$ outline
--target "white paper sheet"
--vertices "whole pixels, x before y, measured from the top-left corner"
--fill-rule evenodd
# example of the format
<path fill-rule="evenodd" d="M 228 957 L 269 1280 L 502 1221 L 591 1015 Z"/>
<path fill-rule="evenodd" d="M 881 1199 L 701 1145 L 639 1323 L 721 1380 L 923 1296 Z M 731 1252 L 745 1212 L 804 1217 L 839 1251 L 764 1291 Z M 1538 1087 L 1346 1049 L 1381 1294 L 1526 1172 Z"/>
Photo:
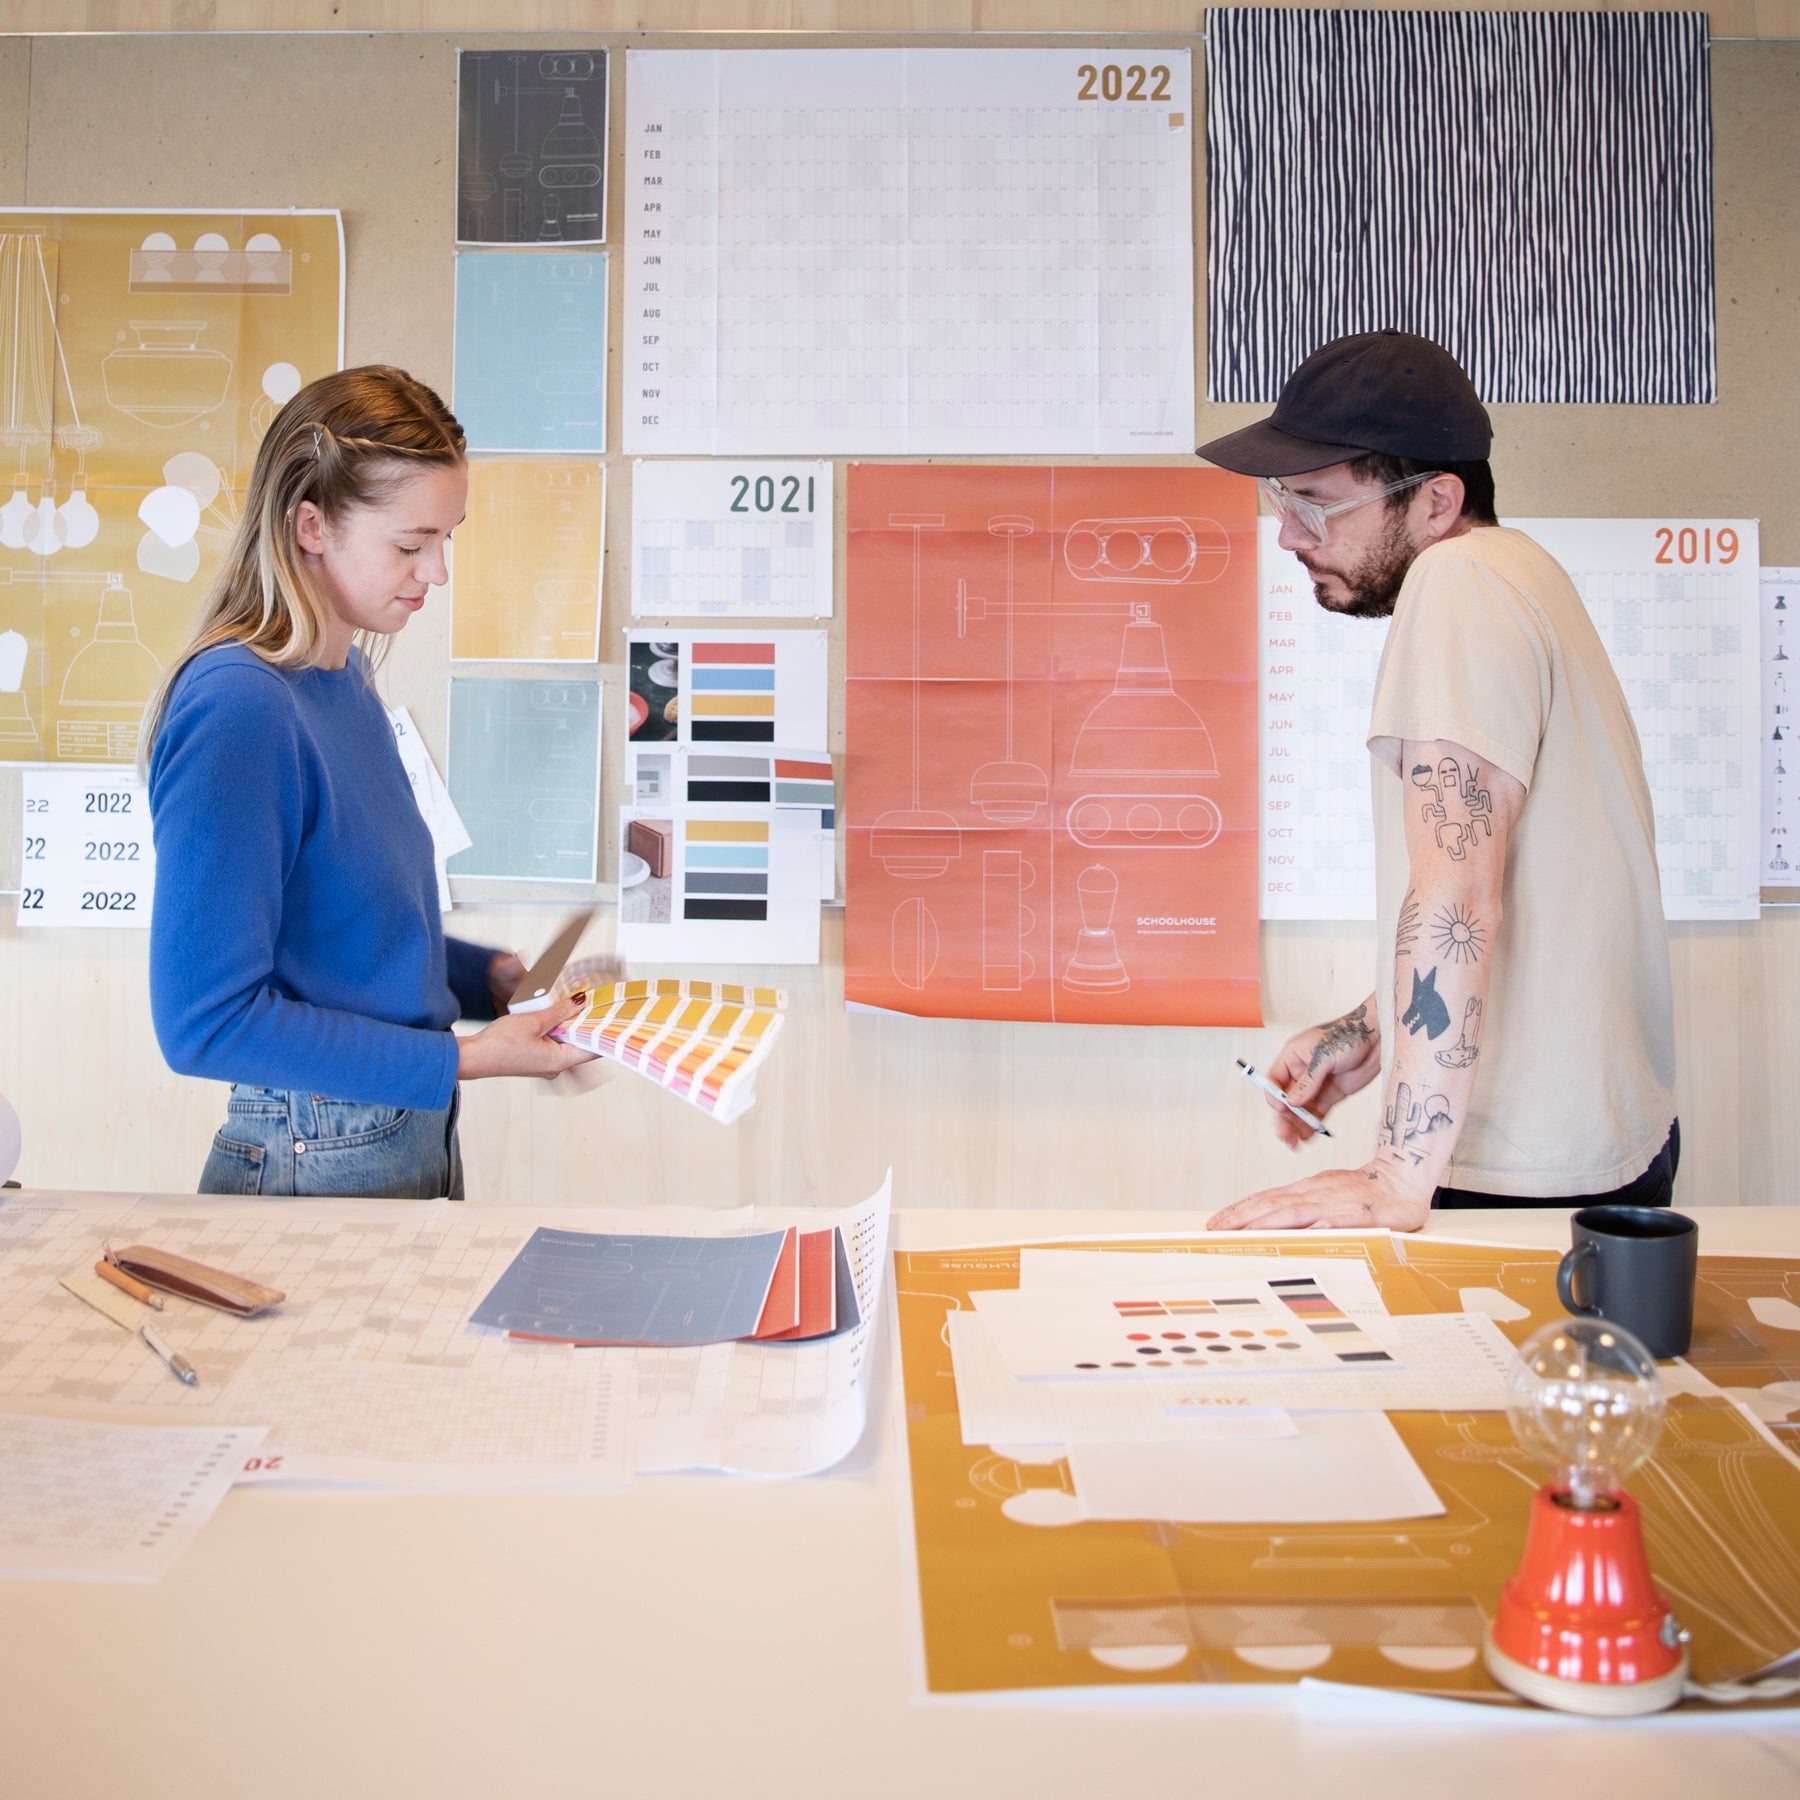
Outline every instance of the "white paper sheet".
<path fill-rule="evenodd" d="M 1655 810 L 1665 913 L 1672 920 L 1757 917 L 1761 877 L 1759 787 L 1764 733 L 1758 714 L 1757 523 L 1749 520 L 1524 519 L 1504 521 L 1530 535 L 1562 563 L 1582 595 L 1619 677 L 1639 732 Z M 1266 668 L 1288 669 L 1291 648 L 1293 683 L 1264 676 L 1264 918 L 1329 919 L 1373 917 L 1373 835 L 1365 738 L 1384 626 L 1373 621 L 1367 639 L 1321 613 L 1299 563 L 1275 545 L 1274 520 L 1259 521 Z M 1293 591 L 1293 620 L 1271 620 Z M 1292 816 L 1294 838 L 1269 839 Z M 1294 808 L 1277 808 L 1292 789 Z M 1292 768 L 1296 782 L 1276 782 Z"/>
<path fill-rule="evenodd" d="M 965 1444 L 1008 1447 L 1063 1445 L 1080 1442 L 1149 1441 L 1197 1441 L 1236 1435 L 1290 1435 L 1295 1428 L 1285 1410 L 1255 1406 L 1243 1395 L 1219 1396 L 1210 1385 L 1192 1395 L 1194 1405 L 1177 1410 L 1165 1404 L 1166 1394 L 1153 1383 L 1111 1384 L 1022 1380 L 1010 1375 L 978 1313 L 959 1310 L 948 1315 L 947 1330 L 956 1385 L 962 1440 Z"/>
<path fill-rule="evenodd" d="M 427 1365 L 365 1362 L 336 1366 L 292 1366 L 256 1362 L 239 1373 L 220 1406 L 226 1416 L 279 1421 L 239 1477 L 254 1484 L 331 1481 L 402 1488 L 462 1489 L 626 1487 L 632 1477 L 630 1387 L 596 1365 L 524 1363 L 481 1369 L 445 1369 Z"/>
<path fill-rule="evenodd" d="M 1761 746 L 1762 788 L 1761 821 L 1762 847 L 1761 882 L 1769 887 L 1800 886 L 1800 881 L 1800 759 L 1800 741 L 1795 730 L 1800 717 L 1800 624 L 1800 597 L 1800 568 L 1773 567 L 1760 570 L 1761 715 L 1758 731 Z"/>
<path fill-rule="evenodd" d="M 1189 1524 L 1259 1524 L 1340 1523 L 1437 1516 L 1447 1510 L 1383 1413 L 1298 1414 L 1296 1437 L 1188 1443 L 1088 1443 L 1070 1446 L 1067 1459 L 1083 1517 L 1095 1520 L 1150 1520 Z"/>
<path fill-rule="evenodd" d="M 1183 452 L 1193 444 L 1192 164 L 1195 99 L 1187 49 L 629 50 L 626 81 L 631 156 L 625 180 L 624 447 L 632 455 L 961 454 L 1134 454 Z"/>
<path fill-rule="evenodd" d="M 1261 661 L 1262 853 L 1261 916 L 1266 919 L 1374 919 L 1376 902 L 1369 760 L 1364 746 L 1377 669 L 1388 631 L 1388 620 L 1349 618 L 1327 612 L 1316 603 L 1310 578 L 1294 556 L 1278 546 L 1280 520 L 1264 516 L 1258 520 Z"/>
<path fill-rule="evenodd" d="M 161 1580 L 214 1512 L 242 1464 L 264 1437 L 261 1427 L 152 1426 L 0 1413 L 0 1575 L 101 1579 L 148 1582 Z"/>
<path fill-rule="evenodd" d="M 441 912 L 450 912 L 453 906 L 446 869 L 448 859 L 471 846 L 471 838 L 427 749 L 407 707 L 388 709 L 399 752 L 417 805 L 431 835 Z"/>
<path fill-rule="evenodd" d="M 971 1296 L 1009 1371 L 1024 1379 L 1083 1379 L 1092 1382 L 1209 1381 L 1221 1374 L 1274 1379 L 1280 1370 L 1333 1369 L 1364 1359 L 1389 1363 L 1396 1355 L 1334 1312 L 1329 1323 L 1316 1323 L 1296 1314 L 1266 1282 L 1189 1280 L 1144 1287 L 979 1290 Z"/>
<path fill-rule="evenodd" d="M 1392 1320 L 1368 1264 L 1358 1259 L 1242 1255 L 1228 1252 L 1150 1252 L 1129 1250 L 1059 1250 L 1026 1246 L 1021 1249 L 1019 1287 L 1026 1290 L 1069 1288 L 1137 1290 L 1162 1281 L 1190 1282 L 1206 1278 L 1234 1281 L 1306 1278 L 1317 1282 L 1345 1313 L 1375 1337 L 1392 1336 Z"/>
<path fill-rule="evenodd" d="M 1176 1428 L 1184 1421 L 1202 1421 L 1214 1411 L 1233 1409 L 1503 1411 L 1514 1347 L 1489 1318 L 1467 1314 L 1402 1315 L 1393 1320 L 1404 1366 L 1232 1377 L 1222 1372 L 1203 1382 L 1151 1380 L 1105 1383 L 1019 1379 L 1008 1371 L 979 1312 L 951 1313 L 949 1331 L 963 1441 L 968 1444 L 1041 1444 L 1189 1435 Z"/>
<path fill-rule="evenodd" d="M 131 772 L 113 769 L 25 768 L 22 777 L 21 887 L 15 923 L 21 928 L 148 928 L 154 889 L 155 855 L 147 793 Z M 22 642 L 19 633 L 4 634 Z"/>
<path fill-rule="evenodd" d="M 833 465 L 829 462 L 714 461 L 640 460 L 632 466 L 632 557 L 631 608 L 633 617 L 829 617 L 833 609 Z"/>

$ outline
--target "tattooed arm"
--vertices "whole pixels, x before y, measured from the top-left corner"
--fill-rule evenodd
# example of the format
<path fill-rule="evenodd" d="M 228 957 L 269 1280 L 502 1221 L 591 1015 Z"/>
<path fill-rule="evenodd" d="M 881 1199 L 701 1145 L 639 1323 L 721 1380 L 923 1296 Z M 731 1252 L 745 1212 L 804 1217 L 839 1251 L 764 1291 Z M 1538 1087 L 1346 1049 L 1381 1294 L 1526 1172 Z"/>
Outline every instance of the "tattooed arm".
<path fill-rule="evenodd" d="M 1372 993 L 1341 1017 L 1293 1036 L 1266 1070 L 1270 1079 L 1297 1104 L 1323 1119 L 1337 1102 L 1367 1085 L 1379 1073 L 1381 1046 L 1376 994 Z M 1272 1096 L 1267 1102 L 1274 1115 L 1275 1134 L 1283 1142 L 1294 1147 L 1316 1135 Z"/>
<path fill-rule="evenodd" d="M 1395 950 L 1395 1044 L 1374 1156 L 1359 1169 L 1331 1171 L 1249 1197 L 1213 1217 L 1214 1228 L 1376 1224 L 1411 1230 L 1423 1224 L 1462 1127 L 1477 1076 L 1492 954 L 1500 933 L 1507 840 L 1526 797 L 1522 784 L 1452 742 L 1407 742 L 1402 763 L 1410 886 L 1397 923 Z M 1282 1061 L 1270 1073 L 1280 1085 Z"/>

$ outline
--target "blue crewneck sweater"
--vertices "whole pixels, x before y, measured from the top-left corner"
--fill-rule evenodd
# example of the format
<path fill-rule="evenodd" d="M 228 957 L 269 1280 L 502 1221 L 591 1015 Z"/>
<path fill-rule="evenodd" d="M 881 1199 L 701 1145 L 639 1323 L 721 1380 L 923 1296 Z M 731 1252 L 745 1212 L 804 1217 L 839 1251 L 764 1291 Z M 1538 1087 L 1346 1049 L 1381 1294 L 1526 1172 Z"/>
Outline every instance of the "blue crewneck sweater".
<path fill-rule="evenodd" d="M 148 782 L 157 860 L 150 957 L 151 1010 L 162 1053 L 176 1072 L 417 1110 L 447 1108 L 455 1086 L 458 1049 L 448 1026 L 457 1016 L 492 1017 L 485 972 L 493 952 L 443 935 L 430 836 L 417 808 L 386 714 L 356 650 L 344 669 L 280 670 L 241 646 L 220 646 L 195 656 L 174 683 L 153 748 Z"/>

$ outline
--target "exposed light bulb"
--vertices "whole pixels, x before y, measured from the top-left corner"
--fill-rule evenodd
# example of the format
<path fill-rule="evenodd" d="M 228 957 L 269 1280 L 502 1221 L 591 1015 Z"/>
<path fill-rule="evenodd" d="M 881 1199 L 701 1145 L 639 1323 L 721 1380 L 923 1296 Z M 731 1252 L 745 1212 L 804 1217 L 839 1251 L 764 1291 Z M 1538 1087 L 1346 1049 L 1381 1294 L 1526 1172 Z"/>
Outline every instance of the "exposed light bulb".
<path fill-rule="evenodd" d="M 1603 1507 L 1622 1489 L 1625 1478 L 1651 1454 L 1660 1434 L 1666 1402 L 1654 1360 L 1636 1337 L 1619 1325 L 1596 1319 L 1571 1319 L 1541 1328 L 1521 1346 L 1509 1380 L 1508 1413 L 1518 1442 L 1549 1469 L 1554 1486 L 1569 1493 L 1569 1503 L 1581 1511 Z"/>
<path fill-rule="evenodd" d="M 92 543 L 97 535 L 100 523 L 99 515 L 88 498 L 85 488 L 78 486 L 59 510 L 65 544 L 72 548 L 83 548 Z"/>
<path fill-rule="evenodd" d="M 13 549 L 25 548 L 28 525 L 35 509 L 22 487 L 15 487 L 10 499 L 0 506 L 0 545 Z"/>

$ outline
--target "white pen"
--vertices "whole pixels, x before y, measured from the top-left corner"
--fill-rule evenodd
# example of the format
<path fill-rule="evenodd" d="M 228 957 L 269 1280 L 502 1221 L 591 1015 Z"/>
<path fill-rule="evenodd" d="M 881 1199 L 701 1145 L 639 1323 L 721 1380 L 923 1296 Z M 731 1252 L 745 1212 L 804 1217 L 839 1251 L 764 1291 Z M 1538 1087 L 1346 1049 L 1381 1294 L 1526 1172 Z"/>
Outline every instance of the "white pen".
<path fill-rule="evenodd" d="M 146 1324 L 139 1327 L 137 1335 L 162 1359 L 172 1372 L 185 1384 L 191 1387 L 197 1384 L 197 1373 L 184 1357 L 174 1351 Z"/>
<path fill-rule="evenodd" d="M 1297 1118 L 1317 1133 L 1328 1138 L 1332 1135 L 1319 1119 L 1302 1107 L 1290 1100 L 1286 1094 L 1264 1075 L 1241 1059 L 1236 1059 L 1237 1065 L 1244 1074 L 1248 1078 L 1266 1094 L 1275 1099 Z"/>

